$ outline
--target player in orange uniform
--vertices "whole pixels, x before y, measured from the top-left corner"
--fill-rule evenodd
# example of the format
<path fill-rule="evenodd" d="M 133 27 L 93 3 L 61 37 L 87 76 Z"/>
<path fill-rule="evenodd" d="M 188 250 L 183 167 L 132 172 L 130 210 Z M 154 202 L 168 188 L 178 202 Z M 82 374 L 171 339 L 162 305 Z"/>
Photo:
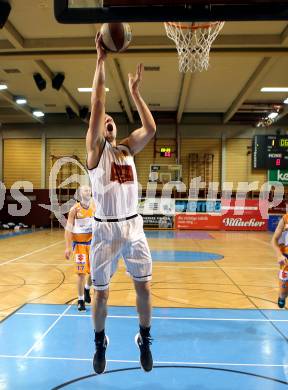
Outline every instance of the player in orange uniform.
<path fill-rule="evenodd" d="M 281 218 L 275 231 L 272 240 L 272 245 L 274 249 L 280 266 L 279 277 L 279 293 L 278 304 L 279 308 L 285 308 L 285 301 L 288 294 L 288 213 Z"/>
<path fill-rule="evenodd" d="M 81 186 L 79 189 L 80 198 L 81 200 L 72 207 L 69 213 L 67 224 L 65 230 L 65 241 L 66 243 L 65 256 L 67 260 L 70 258 L 72 250 L 75 262 L 76 270 L 78 277 L 77 283 L 78 295 L 78 311 L 86 311 L 85 302 L 89 303 L 91 302 L 90 291 L 91 283 L 89 254 L 92 235 L 92 221 L 95 210 L 94 202 L 91 197 L 91 190 L 89 186 Z M 89 275 L 85 284 L 85 275 Z"/>

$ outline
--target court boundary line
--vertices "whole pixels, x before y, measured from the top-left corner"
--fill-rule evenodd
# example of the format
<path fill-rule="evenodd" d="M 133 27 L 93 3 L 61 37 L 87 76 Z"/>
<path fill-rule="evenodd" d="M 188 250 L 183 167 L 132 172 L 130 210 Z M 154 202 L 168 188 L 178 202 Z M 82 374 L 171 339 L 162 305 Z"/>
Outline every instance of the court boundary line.
<path fill-rule="evenodd" d="M 288 319 L 276 319 L 254 318 L 256 319 L 250 318 L 230 318 L 196 317 L 180 317 L 158 316 L 152 316 L 152 320 L 177 320 L 182 321 L 180 320 L 197 321 L 235 321 L 242 322 L 240 321 L 247 322 L 268 322 L 266 323 L 275 322 L 288 322 Z M 15 315 L 20 316 L 36 316 L 67 317 L 67 318 L 72 317 L 76 317 L 91 318 L 91 314 L 64 314 L 64 311 L 62 314 L 52 313 L 44 313 L 22 312 L 16 312 Z M 138 319 L 138 315 L 108 315 L 107 318 L 124 319 Z"/>
<path fill-rule="evenodd" d="M 154 364 L 185 365 L 189 366 L 192 365 L 197 365 L 202 366 L 206 365 L 225 366 L 237 366 L 258 367 L 288 367 L 288 362 L 285 364 L 273 364 L 251 363 L 239 363 L 217 362 L 188 362 L 154 361 Z M 7 355 L 1 354 L 0 358 L 5 359 L 5 358 L 10 359 L 19 359 L 52 360 L 56 360 L 79 361 L 88 361 L 90 362 L 94 359 L 90 358 L 82 358 L 64 357 L 42 356 L 36 356 L 14 355 Z M 107 359 L 107 362 L 114 363 L 135 363 L 139 364 L 139 360 L 129 360 Z"/>
<path fill-rule="evenodd" d="M 26 305 L 28 303 L 24 303 L 17 308 L 7 315 L 5 315 L 5 312 L 0 311 L 1 315 L 4 314 L 4 318 L 0 320 L 0 325 L 6 320 L 7 320 L 14 315 Z"/>
<path fill-rule="evenodd" d="M 65 314 L 71 307 L 71 305 L 70 305 L 62 312 L 64 313 L 59 314 L 58 317 L 50 326 L 46 331 L 46 332 L 43 333 L 40 338 L 36 340 L 36 341 L 32 346 L 24 355 L 25 358 L 29 356 L 29 355 L 37 346 L 46 336 L 54 327 Z"/>
<path fill-rule="evenodd" d="M 64 242 L 64 240 L 60 240 L 52 244 L 33 251 L 26 254 L 7 261 L 2 263 L 0 263 L 0 266 L 6 265 L 16 261 L 17 260 L 21 259 L 33 254 L 44 250 L 57 245 Z"/>

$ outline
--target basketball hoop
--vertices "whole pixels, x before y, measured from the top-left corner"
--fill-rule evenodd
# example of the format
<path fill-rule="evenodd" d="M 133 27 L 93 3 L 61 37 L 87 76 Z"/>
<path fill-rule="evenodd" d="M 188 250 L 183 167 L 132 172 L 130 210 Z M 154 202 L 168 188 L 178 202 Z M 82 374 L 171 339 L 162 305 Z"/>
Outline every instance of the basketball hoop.
<path fill-rule="evenodd" d="M 199 23 L 194 23 L 166 22 L 164 23 L 167 35 L 171 39 L 176 43 L 179 59 L 179 71 L 185 73 L 189 71 L 192 72 L 207 70 L 209 65 L 209 55 L 212 44 L 223 27 L 225 22 Z"/>

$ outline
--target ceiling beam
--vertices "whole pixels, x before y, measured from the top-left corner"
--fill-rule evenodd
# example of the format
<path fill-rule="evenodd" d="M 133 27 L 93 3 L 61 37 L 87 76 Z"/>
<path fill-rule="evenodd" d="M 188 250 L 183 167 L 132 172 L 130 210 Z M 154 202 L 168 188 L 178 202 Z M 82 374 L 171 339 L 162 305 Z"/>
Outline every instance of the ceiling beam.
<path fill-rule="evenodd" d="M 18 52 L 0 51 L 0 60 L 30 60 L 63 59 L 73 59 L 77 58 L 86 59 L 95 59 L 95 49 L 91 49 L 89 50 L 78 50 L 56 51 L 54 50 L 50 51 L 24 51 Z M 264 57 L 288 57 L 288 47 L 266 48 L 261 47 L 245 48 L 234 48 L 211 48 L 211 55 L 217 57 L 221 57 L 229 55 L 233 55 L 233 57 L 255 57 L 256 55 Z M 167 49 L 131 49 L 123 53 L 111 53 L 109 57 L 118 59 L 124 56 L 126 58 L 137 58 L 140 56 L 147 56 L 155 58 L 164 57 L 172 57 L 177 55 L 176 50 L 174 47 Z"/>
<path fill-rule="evenodd" d="M 114 81 L 124 107 L 126 113 L 130 123 L 134 123 L 134 121 L 131 107 L 126 87 L 121 70 L 119 62 L 115 58 L 111 58 L 111 56 L 108 56 L 106 61 L 108 72 L 109 70 L 110 75 Z M 94 54 L 95 56 L 95 51 Z"/>
<path fill-rule="evenodd" d="M 246 47 L 259 45 L 263 46 L 276 45 L 281 46 L 281 39 L 282 35 L 274 34 L 260 35 L 262 34 L 246 35 L 232 35 L 220 35 L 213 44 L 213 47 L 224 46 L 228 45 L 231 46 L 242 46 Z M 81 38 L 52 38 L 30 39 L 25 40 L 25 49 L 43 49 L 47 48 L 54 49 L 58 48 L 64 50 L 71 48 L 90 48 L 94 46 L 94 40 L 90 37 L 83 37 Z M 153 47 L 166 48 L 175 47 L 174 43 L 165 35 L 163 30 L 163 35 L 157 35 L 149 36 L 149 40 L 147 40 L 147 36 L 134 36 L 129 48 L 143 47 L 141 48 Z"/>
<path fill-rule="evenodd" d="M 77 115 L 78 117 L 79 113 L 79 110 L 80 106 L 67 89 L 63 84 L 60 89 L 60 92 L 63 94 L 67 101 L 70 106 Z M 44 61 L 40 60 L 36 60 L 35 63 L 38 67 L 41 72 L 52 81 L 54 77 L 54 74 L 50 69 L 45 63 Z"/>
<path fill-rule="evenodd" d="M 13 45 L 7 40 L 0 40 L 0 50 L 4 50 L 15 49 Z"/>
<path fill-rule="evenodd" d="M 285 105 L 282 111 L 278 116 L 278 117 L 274 119 L 274 123 L 272 124 L 274 124 L 286 116 L 287 116 L 288 112 L 288 105 Z"/>
<path fill-rule="evenodd" d="M 3 29 L 4 34 L 10 43 L 17 49 L 23 49 L 25 45 L 25 41 L 18 31 L 15 28 L 8 20 Z M 67 89 L 63 84 L 60 88 L 61 93 L 62 93 L 70 106 L 77 115 L 78 117 L 79 113 L 80 106 Z M 35 63 L 38 67 L 51 81 L 54 77 L 53 73 L 45 63 L 42 59 L 34 59 Z M 86 124 L 86 122 L 88 121 L 84 120 Z M 45 40 L 42 43 L 44 44 Z"/>
<path fill-rule="evenodd" d="M 73 38 L 63 37 L 61 38 L 49 38 L 25 39 L 24 48 L 28 50 L 32 50 L 35 49 L 39 50 L 55 49 L 59 48 L 61 50 L 68 50 L 72 48 L 85 49 L 92 49 L 94 41 L 92 37 L 77 37 Z"/>
<path fill-rule="evenodd" d="M 17 49 L 23 49 L 24 47 L 24 39 L 20 34 L 15 28 L 10 21 L 6 21 L 5 25 L 2 30 L 4 35 L 13 46 Z"/>
<path fill-rule="evenodd" d="M 68 37 L 54 38 L 46 38 L 26 39 L 24 40 L 11 23 L 10 23 L 5 31 L 7 40 L 13 45 L 6 47 L 8 42 L 4 40 L 1 43 L 4 49 L 17 49 L 22 48 L 26 50 L 40 50 L 44 52 L 48 50 L 59 50 L 64 51 L 74 49 L 80 50 L 83 49 L 90 49 L 95 46 L 93 37 L 80 37 L 72 38 Z M 237 47 L 242 46 L 246 48 L 258 46 L 265 47 L 273 46 L 279 47 L 283 44 L 283 40 L 286 36 L 285 30 L 280 34 L 264 34 L 238 35 L 234 34 L 218 36 L 216 40 L 213 44 L 213 48 L 223 47 L 226 46 L 231 47 L 235 46 Z M 130 49 L 143 48 L 173 48 L 176 50 L 173 42 L 164 34 L 162 35 L 157 35 L 149 36 L 149 40 L 147 40 L 147 36 L 135 36 L 130 46 Z"/>
<path fill-rule="evenodd" d="M 192 76 L 191 72 L 188 72 L 183 75 L 180 91 L 178 104 L 177 113 L 177 123 L 179 124 L 181 121 L 182 117 L 185 107 L 188 95 L 190 88 L 192 77 Z"/>
<path fill-rule="evenodd" d="M 13 95 L 9 92 L 5 90 L 1 91 L 0 90 L 0 94 L 1 98 L 5 100 L 11 104 L 17 111 L 21 111 L 22 112 L 30 118 L 31 118 L 35 121 L 40 123 L 43 124 L 43 120 L 34 116 L 30 110 L 30 108 L 26 106 L 22 106 L 17 104 L 14 100 Z"/>
<path fill-rule="evenodd" d="M 281 41 L 281 43 L 283 46 L 287 46 L 288 44 L 288 24 L 285 29 L 283 31 L 280 37 Z"/>
<path fill-rule="evenodd" d="M 255 87 L 257 83 L 261 80 L 275 62 L 277 60 L 274 58 L 270 58 L 266 57 L 262 59 L 262 60 L 248 80 L 245 85 L 224 115 L 223 122 L 224 124 L 228 122 L 238 110 L 249 95 Z"/>
<path fill-rule="evenodd" d="M 5 25 L 3 29 L 4 34 L 10 43 L 17 49 L 23 49 L 25 45 L 25 42 L 23 38 L 11 23 L 8 21 Z M 63 84 L 60 89 L 61 93 L 62 93 L 73 110 L 78 116 L 80 106 L 67 89 Z M 35 63 L 38 67 L 51 81 L 54 77 L 53 73 L 45 63 L 42 59 L 34 59 Z"/>

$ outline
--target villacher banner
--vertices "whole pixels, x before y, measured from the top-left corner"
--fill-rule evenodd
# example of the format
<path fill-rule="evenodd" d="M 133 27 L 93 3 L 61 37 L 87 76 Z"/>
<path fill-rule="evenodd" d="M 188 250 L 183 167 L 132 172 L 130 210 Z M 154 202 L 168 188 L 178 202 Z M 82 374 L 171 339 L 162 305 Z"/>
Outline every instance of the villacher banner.
<path fill-rule="evenodd" d="M 225 205 L 224 208 L 222 203 L 222 230 L 231 230 L 254 231 L 268 231 L 268 220 L 262 217 L 259 207 L 259 203 L 258 200 L 245 200 L 245 204 L 242 206 L 236 204 L 235 200 L 232 200 L 230 205 Z M 228 203 L 224 201 L 223 204 Z"/>

